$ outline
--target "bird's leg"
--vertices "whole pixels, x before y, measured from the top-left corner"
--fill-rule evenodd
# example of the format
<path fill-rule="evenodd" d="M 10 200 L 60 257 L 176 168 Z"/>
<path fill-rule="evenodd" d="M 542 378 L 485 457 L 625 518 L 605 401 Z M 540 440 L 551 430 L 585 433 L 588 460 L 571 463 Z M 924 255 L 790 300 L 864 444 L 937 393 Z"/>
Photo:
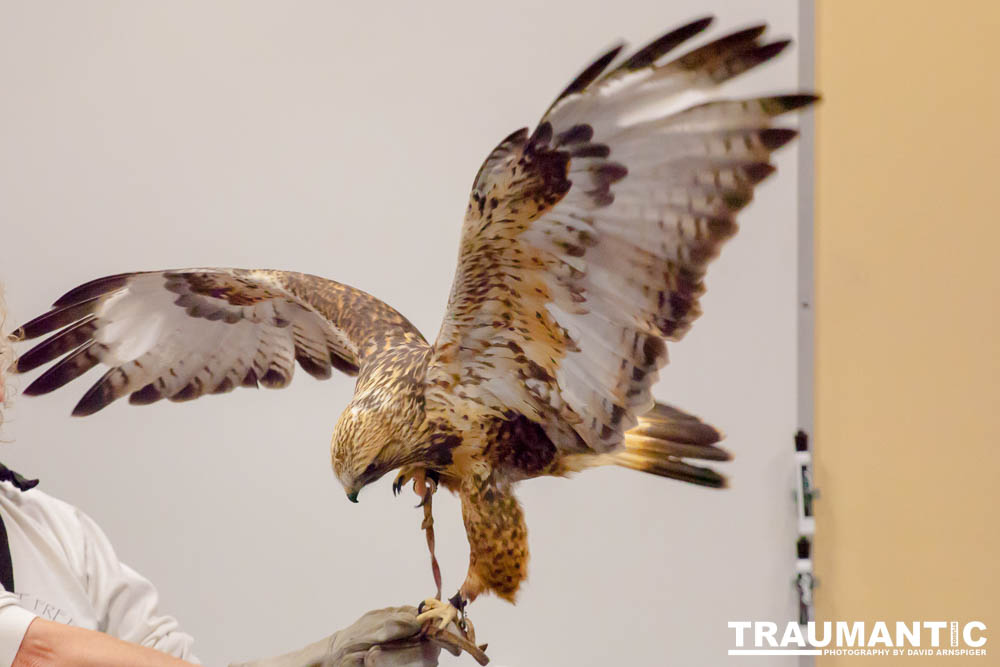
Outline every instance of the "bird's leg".
<path fill-rule="evenodd" d="M 436 588 L 436 599 L 441 600 L 442 581 L 440 567 L 436 558 L 435 550 L 434 521 L 432 511 L 432 496 L 433 492 L 428 488 L 422 503 L 424 511 L 424 519 L 421 526 L 425 533 L 426 540 L 431 560 L 432 573 Z"/>
<path fill-rule="evenodd" d="M 439 477 L 437 472 L 433 471 L 422 471 L 420 478 L 414 478 L 414 492 L 422 498 L 417 507 L 422 507 L 430 505 L 431 498 L 437 490 Z"/>
<path fill-rule="evenodd" d="M 417 620 L 423 624 L 423 633 L 430 637 L 452 634 L 445 629 L 454 622 L 459 632 L 453 639 L 460 645 L 482 665 L 486 665 L 490 661 L 485 652 L 487 648 L 487 644 L 477 645 L 475 629 L 465 612 L 467 606 L 481 591 L 481 585 L 476 577 L 470 577 L 456 595 L 446 601 L 441 601 L 441 583 L 440 570 L 434 552 L 433 518 L 431 512 L 431 491 L 426 495 L 424 506 L 425 517 L 423 527 L 426 533 L 437 591 L 436 597 L 426 599 L 417 606 L 418 613 Z"/>
<path fill-rule="evenodd" d="M 435 471 L 418 466 L 405 466 L 400 472 L 393 484 L 393 494 L 397 495 L 405 484 L 412 479 L 414 492 L 421 498 L 418 508 L 423 507 L 424 511 L 424 517 L 421 527 L 424 531 L 431 560 L 432 573 L 436 587 L 436 597 L 440 601 L 441 593 L 441 572 L 435 553 L 435 541 L 433 525 L 432 504 L 432 497 L 438 488 L 439 474 Z"/>
<path fill-rule="evenodd" d="M 465 611 L 468 601 L 462 594 L 461 590 L 448 600 L 449 604 L 454 608 L 458 610 L 458 627 L 469 639 L 468 630 L 472 626 L 466 615 Z M 474 631 L 471 640 L 474 643 Z"/>

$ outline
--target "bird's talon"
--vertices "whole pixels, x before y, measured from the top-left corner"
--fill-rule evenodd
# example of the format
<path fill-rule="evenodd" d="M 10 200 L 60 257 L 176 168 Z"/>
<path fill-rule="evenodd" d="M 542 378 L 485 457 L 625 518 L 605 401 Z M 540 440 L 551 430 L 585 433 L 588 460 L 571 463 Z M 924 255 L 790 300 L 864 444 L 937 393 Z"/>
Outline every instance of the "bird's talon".
<path fill-rule="evenodd" d="M 392 485 L 393 496 L 398 496 L 402 491 L 403 486 L 405 485 L 410 478 L 409 474 L 405 472 L 401 472 L 396 478 Z"/>
<path fill-rule="evenodd" d="M 456 621 L 459 615 L 459 611 L 451 603 L 442 601 L 434 598 L 429 598 L 424 600 L 418 608 L 418 610 L 425 609 L 422 613 L 418 613 L 417 621 L 422 623 L 424 622 L 437 623 L 438 629 L 443 630 L 450 624 Z"/>
<path fill-rule="evenodd" d="M 398 496 L 402 491 L 404 486 L 412 480 L 414 493 L 423 500 L 420 507 L 426 502 L 428 493 L 432 494 L 436 492 L 438 487 L 438 474 L 433 471 L 429 471 L 419 467 L 412 467 L 408 466 L 401 469 L 399 473 L 393 482 L 392 487 L 394 496 Z"/>

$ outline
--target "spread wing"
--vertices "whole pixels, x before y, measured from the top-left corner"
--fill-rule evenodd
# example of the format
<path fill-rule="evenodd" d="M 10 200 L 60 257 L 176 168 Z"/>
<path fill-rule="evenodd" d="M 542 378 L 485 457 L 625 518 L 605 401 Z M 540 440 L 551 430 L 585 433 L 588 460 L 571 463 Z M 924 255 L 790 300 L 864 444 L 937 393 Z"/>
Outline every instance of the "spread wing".
<path fill-rule="evenodd" d="M 507 137 L 487 158 L 475 180 L 463 228 L 458 269 L 431 368 L 432 380 L 501 414 L 516 411 L 539 423 L 561 451 L 604 452 L 619 446 L 624 434 L 653 403 L 650 388 L 667 359 L 665 340 L 680 340 L 698 314 L 706 267 L 736 230 L 735 214 L 751 200 L 755 185 L 772 172 L 770 154 L 796 136 L 793 130 L 771 128 L 775 116 L 814 102 L 813 95 L 790 95 L 741 100 L 718 98 L 718 85 L 774 57 L 788 45 L 788 41 L 763 42 L 764 25 L 731 34 L 664 63 L 663 55 L 708 26 L 710 19 L 702 19 L 666 34 L 606 72 L 622 47 L 610 50 L 579 75 L 555 101 L 532 134 L 523 129 Z"/>
<path fill-rule="evenodd" d="M 206 394 L 227 392 L 238 386 L 284 387 L 292 380 L 296 360 L 313 377 L 328 379 L 333 368 L 355 376 L 369 354 L 396 342 L 423 338 L 401 314 L 367 293 L 333 281 L 309 275 L 282 271 L 229 269 L 188 269 L 121 274 L 98 279 L 77 287 L 60 298 L 48 312 L 22 326 L 11 337 L 23 340 L 57 332 L 19 357 L 15 370 L 22 373 L 59 359 L 24 390 L 27 395 L 45 394 L 60 387 L 100 364 L 110 368 L 76 405 L 73 415 L 90 415 L 128 393 L 132 404 L 146 404 L 165 398 L 175 401 L 190 400 Z"/>

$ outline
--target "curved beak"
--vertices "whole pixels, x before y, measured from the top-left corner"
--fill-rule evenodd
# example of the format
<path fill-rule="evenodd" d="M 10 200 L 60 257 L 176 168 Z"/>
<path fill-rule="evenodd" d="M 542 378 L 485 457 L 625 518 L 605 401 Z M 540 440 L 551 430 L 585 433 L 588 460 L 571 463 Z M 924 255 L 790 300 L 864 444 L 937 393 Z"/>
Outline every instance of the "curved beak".
<path fill-rule="evenodd" d="M 359 491 L 355 490 L 347 494 L 347 498 L 353 503 L 358 503 L 358 497 Z"/>

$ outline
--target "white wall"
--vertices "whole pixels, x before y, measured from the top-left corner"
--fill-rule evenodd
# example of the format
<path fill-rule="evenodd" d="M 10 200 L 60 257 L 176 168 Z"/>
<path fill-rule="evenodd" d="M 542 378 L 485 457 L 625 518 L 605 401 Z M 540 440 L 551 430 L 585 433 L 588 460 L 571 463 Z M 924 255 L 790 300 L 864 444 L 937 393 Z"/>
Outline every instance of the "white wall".
<path fill-rule="evenodd" d="M 636 44 L 706 11 L 696 0 L 528 3 L 512 0 L 488 4 L 275 2 L 0 2 L 0 88 L 4 96 L 0 138 L 0 222 L 5 253 L 0 272 L 16 322 L 38 314 L 67 289 L 93 277 L 129 270 L 207 265 L 286 268 L 317 273 L 363 288 L 397 307 L 433 339 L 445 306 L 468 188 L 483 157 L 506 133 L 534 121 L 564 84 L 602 48 L 621 36 Z M 516 608 L 490 597 L 475 603 L 471 614 L 497 665 L 719 664 L 732 642 L 727 620 L 792 618 L 791 436 L 795 428 L 796 156 L 792 148 L 779 157 L 780 176 L 767 183 L 709 278 L 706 314 L 672 356 L 656 394 L 724 428 L 736 460 L 727 467 L 734 488 L 720 493 L 622 470 L 592 471 L 573 480 L 534 480 L 522 488 L 533 552 L 529 580 Z M 97 518 L 125 560 L 159 584 L 164 605 L 196 638 L 202 659 L 211 664 L 285 651 L 333 631 L 372 607 L 417 602 L 433 589 L 413 498 L 393 499 L 388 478 L 364 492 L 360 505 L 347 503 L 328 466 L 328 444 L 333 425 L 353 388 L 345 377 L 319 384 L 302 372 L 291 388 L 135 408 L 122 402 L 87 420 L 67 417 L 86 380 L 42 399 L 17 398 L 6 425 L 2 459 Z M 797 1 L 714 2 L 719 21 L 713 34 L 766 18 L 777 35 L 796 35 Z M 467 553 L 457 502 L 443 494 L 436 501 L 439 552 L 449 595 L 464 578 Z M 797 55 L 789 54 L 736 87 L 736 92 L 788 92 L 797 88 Z"/>

